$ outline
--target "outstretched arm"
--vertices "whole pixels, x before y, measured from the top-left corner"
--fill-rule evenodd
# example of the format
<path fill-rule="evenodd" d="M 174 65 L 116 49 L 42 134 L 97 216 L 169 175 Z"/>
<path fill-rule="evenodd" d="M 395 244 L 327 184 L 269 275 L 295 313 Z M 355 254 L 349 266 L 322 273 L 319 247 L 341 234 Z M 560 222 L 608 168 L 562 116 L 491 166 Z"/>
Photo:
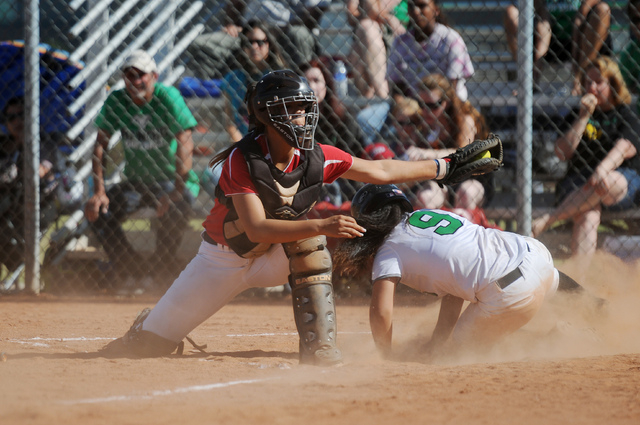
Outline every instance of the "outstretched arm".
<path fill-rule="evenodd" d="M 442 159 L 439 166 L 437 160 L 412 161 L 390 160 L 366 160 L 354 157 L 352 166 L 342 177 L 349 179 L 366 183 L 381 184 L 402 183 L 406 182 L 430 180 L 435 179 L 438 175 L 438 167 L 440 167 L 440 177 L 444 177 L 446 170 L 446 165 Z"/>

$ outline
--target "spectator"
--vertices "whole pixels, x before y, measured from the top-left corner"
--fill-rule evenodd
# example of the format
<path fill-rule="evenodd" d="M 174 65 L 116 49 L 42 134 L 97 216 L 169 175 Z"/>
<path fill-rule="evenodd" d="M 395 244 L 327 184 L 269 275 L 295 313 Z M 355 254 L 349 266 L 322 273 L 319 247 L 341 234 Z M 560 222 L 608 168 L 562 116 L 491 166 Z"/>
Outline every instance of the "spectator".
<path fill-rule="evenodd" d="M 534 44 L 533 48 L 534 58 L 533 70 L 534 83 L 538 83 L 542 67 L 541 60 L 548 53 L 552 36 L 549 11 L 546 6 L 546 0 L 534 0 Z M 519 21 L 519 10 L 514 4 L 507 6 L 505 13 L 504 21 L 505 34 L 507 39 L 507 45 L 512 55 L 514 60 L 517 60 L 518 48 L 518 40 L 517 40 Z"/>
<path fill-rule="evenodd" d="M 85 214 L 117 273 L 116 278 L 124 279 L 127 286 L 139 284 L 136 279 L 141 277 L 141 272 L 151 270 L 164 278 L 168 277 L 182 265 L 177 263 L 176 255 L 186 229 L 193 202 L 199 191 L 198 178 L 192 169 L 193 142 L 190 131 L 197 123 L 177 90 L 157 82 L 158 75 L 155 61 L 146 51 L 138 50 L 130 54 L 121 68 L 126 88 L 110 93 L 96 120 L 96 125 L 99 130 L 93 156 L 94 193 L 85 206 Z M 127 216 L 142 206 L 155 207 L 160 221 L 156 236 L 156 249 L 146 269 L 140 266 L 146 263 L 129 243 L 121 225 Z M 106 191 L 103 172 L 104 153 L 111 137 L 118 130 L 122 131 L 125 160 L 124 174 L 127 179 Z"/>
<path fill-rule="evenodd" d="M 226 8 L 227 14 L 227 21 L 226 30 L 231 33 L 245 22 L 256 20 L 271 28 L 275 35 L 276 41 L 279 45 L 287 63 L 296 68 L 302 64 L 307 63 L 318 56 L 320 51 L 319 43 L 312 31 L 327 5 L 328 1 L 316 0 L 231 0 Z"/>
<path fill-rule="evenodd" d="M 580 80 L 588 65 L 599 55 L 612 55 L 610 29 L 611 13 L 610 6 L 603 0 L 587 0 L 582 2 L 573 0 L 536 0 L 535 6 L 536 20 L 535 30 L 537 39 L 535 46 L 534 59 L 537 63 L 550 50 L 553 54 L 552 58 L 561 61 L 571 60 L 572 73 L 575 77 L 572 90 L 572 95 L 579 95 L 581 91 Z M 505 27 L 507 34 L 509 47 L 516 58 L 518 19 L 518 10 L 513 6 L 508 6 L 505 18 Z"/>
<path fill-rule="evenodd" d="M 397 100 L 391 111 L 391 116 L 393 135 L 389 137 L 391 150 L 401 160 L 412 160 L 408 154 L 416 149 L 427 150 L 433 153 L 430 159 L 438 157 L 435 150 L 428 145 L 424 136 L 426 129 L 419 102 L 409 97 L 397 96 Z M 413 205 L 417 208 L 426 208 L 433 209 L 442 208 L 449 205 L 449 192 L 447 187 L 441 187 L 434 182 L 426 181 L 407 187 L 406 191 L 411 199 Z"/>
<path fill-rule="evenodd" d="M 321 58 L 304 65 L 300 68 L 317 98 L 319 111 L 318 124 L 316 130 L 316 139 L 321 143 L 335 146 L 354 156 L 365 157 L 363 149 L 363 138 L 361 130 L 357 123 L 349 113 L 345 106 L 335 93 L 335 84 L 331 71 L 331 62 L 326 58 Z M 352 197 L 358 187 L 358 182 L 348 182 L 343 179 L 339 179 L 332 183 L 324 186 L 321 198 L 339 206 L 345 201 Z"/>
<path fill-rule="evenodd" d="M 474 140 L 488 138 L 488 132 L 484 118 L 468 101 L 463 102 L 459 99 L 453 86 L 449 80 L 440 74 L 432 74 L 424 78 L 418 92 L 422 106 L 422 117 L 423 124 L 420 131 L 416 132 L 421 140 L 406 150 L 407 159 L 413 160 L 441 158 L 470 143 Z M 456 207 L 474 210 L 487 203 L 493 195 L 493 175 L 479 177 L 482 185 L 475 184 L 471 181 L 463 182 L 455 187 L 456 200 L 450 203 Z M 426 203 L 431 195 L 428 191 L 422 196 L 418 194 L 420 208 L 428 208 Z M 482 187 L 482 194 L 478 191 Z"/>
<path fill-rule="evenodd" d="M 409 31 L 395 39 L 391 47 L 388 63 L 388 77 L 390 81 L 393 101 L 397 101 L 401 95 L 415 97 L 417 88 L 424 77 L 433 73 L 442 73 L 452 82 L 460 99 L 466 102 L 468 95 L 465 80 L 473 75 L 474 71 L 466 46 L 460 34 L 445 25 L 446 20 L 435 0 L 410 0 L 407 2 L 410 19 Z M 383 128 L 391 107 L 391 101 L 385 101 L 368 106 L 359 113 L 357 119 L 365 135 L 365 141 L 367 145 L 375 142 Z"/>
<path fill-rule="evenodd" d="M 561 1 L 548 3 L 553 25 L 552 30 L 553 36 L 551 50 L 555 52 L 560 51 L 567 52 L 572 65 L 572 73 L 575 77 L 572 94 L 577 95 L 582 94 L 581 79 L 589 66 L 599 55 L 612 56 L 612 41 L 610 33 L 611 11 L 610 6 L 603 0 L 588 0 L 583 2 Z M 567 54 L 561 53 L 558 59 L 565 60 Z M 561 46 L 553 47 L 555 42 Z"/>
<path fill-rule="evenodd" d="M 459 33 L 444 24 L 445 19 L 439 8 L 436 0 L 409 0 L 408 7 L 411 23 L 409 31 L 395 39 L 390 50 L 388 69 L 388 78 L 406 95 L 412 93 L 426 75 L 434 73 L 440 73 L 446 76 L 452 83 L 460 99 L 466 101 L 468 96 L 465 80 L 471 77 L 474 72 L 473 66 L 465 44 Z"/>
<path fill-rule="evenodd" d="M 406 32 L 405 28 L 399 20 L 393 14 L 394 7 L 398 5 L 399 0 L 348 0 L 348 9 L 353 20 L 354 36 L 350 61 L 353 66 L 355 84 L 362 95 L 369 99 L 376 96 L 385 100 L 389 95 L 389 87 L 386 76 L 388 46 L 393 38 Z"/>
<path fill-rule="evenodd" d="M 236 55 L 239 66 L 225 75 L 221 87 L 226 99 L 227 124 L 226 128 L 233 142 L 239 141 L 249 128 L 248 115 L 244 101 L 247 85 L 258 80 L 264 75 L 273 70 L 281 69 L 285 65 L 278 46 L 268 28 L 257 21 L 251 21 L 241 32 L 241 51 Z"/>
<path fill-rule="evenodd" d="M 608 57 L 600 57 L 589 67 L 583 81 L 586 94 L 582 97 L 578 116 L 573 121 L 568 129 L 555 141 L 555 152 L 560 159 L 569 161 L 567 173 L 556 187 L 557 206 L 551 214 L 545 214 L 532 223 L 532 234 L 536 238 L 557 221 L 573 219 L 572 251 L 574 255 L 589 255 L 596 251 L 598 230 L 602 209 L 621 210 L 635 207 L 640 186 L 640 158 L 637 153 L 640 146 L 640 120 L 629 106 L 631 97 L 621 75 L 618 65 Z"/>
<path fill-rule="evenodd" d="M 13 272 L 23 263 L 25 246 L 24 235 L 25 206 L 24 193 L 24 130 L 25 122 L 24 99 L 19 96 L 8 100 L 3 109 L 1 118 L 8 131 L 7 135 L 0 135 L 0 265 L 4 265 L 9 272 Z M 56 146 L 43 132 L 43 141 L 40 153 L 40 163 L 38 169 L 38 173 L 40 180 L 40 230 L 46 229 L 56 217 L 55 200 L 55 190 L 58 184 L 55 178 Z"/>
<path fill-rule="evenodd" d="M 640 86 L 640 0 L 630 0 L 627 7 L 627 12 L 630 24 L 630 41 L 621 54 L 620 59 L 620 69 L 625 82 L 632 93 L 637 93 Z"/>
<path fill-rule="evenodd" d="M 234 53 L 241 47 L 240 36 L 242 29 L 251 21 L 258 21 L 270 29 L 283 56 L 290 67 L 296 67 L 311 60 L 319 54 L 320 48 L 314 32 L 316 26 L 329 1 L 325 0 L 230 0 L 224 8 L 224 15 L 221 19 L 222 25 L 220 30 L 203 34 L 197 37 L 187 50 L 192 59 L 187 65 L 197 78 L 206 79 L 220 79 L 233 68 L 228 65 L 234 63 Z"/>

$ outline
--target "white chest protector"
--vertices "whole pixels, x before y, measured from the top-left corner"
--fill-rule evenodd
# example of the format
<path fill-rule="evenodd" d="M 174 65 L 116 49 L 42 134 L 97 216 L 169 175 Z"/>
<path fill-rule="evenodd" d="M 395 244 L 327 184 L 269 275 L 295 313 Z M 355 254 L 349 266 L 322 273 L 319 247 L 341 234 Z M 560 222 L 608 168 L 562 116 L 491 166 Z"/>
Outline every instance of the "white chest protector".
<path fill-rule="evenodd" d="M 372 276 L 373 281 L 387 277 L 399 277 L 402 283 L 421 292 L 433 293 L 438 295 L 451 294 L 471 302 L 475 301 L 475 293 L 513 270 L 521 263 L 528 248 L 524 238 L 516 234 L 482 227 L 450 212 L 439 210 L 420 210 L 412 213 L 408 219 L 398 224 L 378 251 L 374 261 Z"/>

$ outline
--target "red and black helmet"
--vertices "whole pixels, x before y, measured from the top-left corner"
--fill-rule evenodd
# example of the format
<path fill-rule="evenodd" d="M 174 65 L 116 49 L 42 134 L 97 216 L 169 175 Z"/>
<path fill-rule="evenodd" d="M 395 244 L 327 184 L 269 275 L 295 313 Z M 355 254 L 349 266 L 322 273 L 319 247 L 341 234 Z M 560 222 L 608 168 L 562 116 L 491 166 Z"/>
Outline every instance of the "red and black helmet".
<path fill-rule="evenodd" d="M 305 78 L 290 70 L 277 70 L 269 73 L 260 79 L 253 90 L 250 108 L 258 121 L 266 126 L 272 127 L 278 131 L 291 146 L 305 150 L 311 150 L 314 146 L 314 135 L 318 120 L 318 104 L 316 96 Z M 301 103 L 303 105 L 305 121 L 305 125 L 297 125 L 292 121 L 303 114 L 296 113 Z"/>

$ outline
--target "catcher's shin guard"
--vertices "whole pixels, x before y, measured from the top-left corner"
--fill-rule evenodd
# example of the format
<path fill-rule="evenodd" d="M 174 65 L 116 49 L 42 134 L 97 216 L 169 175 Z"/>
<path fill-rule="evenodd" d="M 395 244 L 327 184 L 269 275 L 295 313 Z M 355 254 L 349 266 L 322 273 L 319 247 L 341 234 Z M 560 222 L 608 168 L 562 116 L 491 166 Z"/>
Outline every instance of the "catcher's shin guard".
<path fill-rule="evenodd" d="M 289 258 L 294 316 L 300 339 L 300 363 L 324 366 L 340 364 L 342 360 L 342 354 L 336 345 L 337 327 L 332 284 L 331 280 L 332 268 L 331 256 L 326 247 L 326 239 L 323 235 L 290 243 L 283 244 L 286 253 Z"/>

